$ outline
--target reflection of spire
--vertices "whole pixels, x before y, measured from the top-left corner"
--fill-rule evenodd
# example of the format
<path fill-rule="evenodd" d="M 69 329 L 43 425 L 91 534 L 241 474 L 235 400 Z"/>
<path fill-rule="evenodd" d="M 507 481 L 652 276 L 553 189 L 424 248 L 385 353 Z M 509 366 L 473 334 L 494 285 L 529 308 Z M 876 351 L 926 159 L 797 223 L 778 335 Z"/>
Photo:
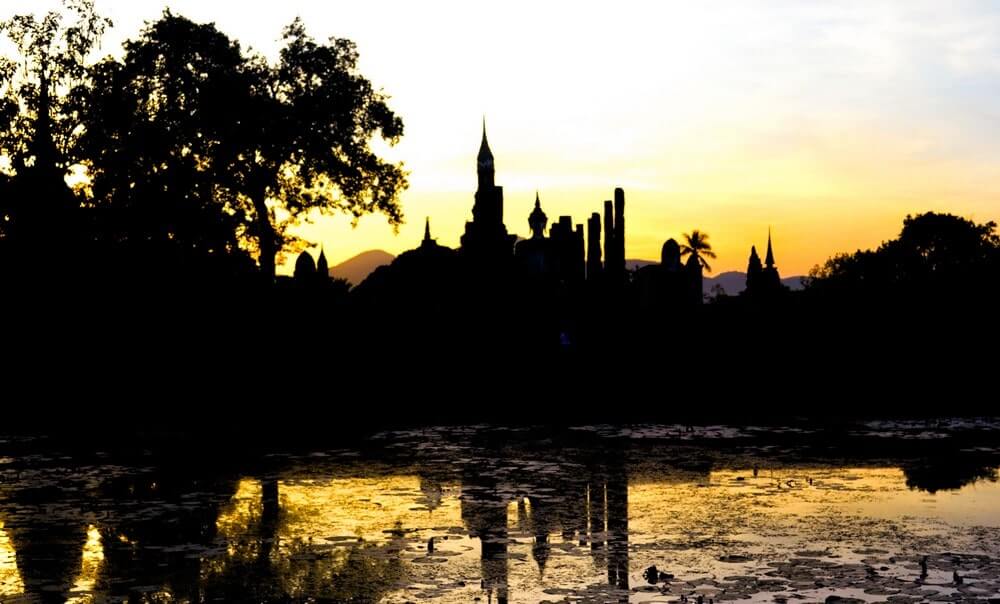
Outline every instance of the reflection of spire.
<path fill-rule="evenodd" d="M 532 548 L 532 555 L 538 567 L 540 576 L 544 576 L 545 567 L 549 556 L 550 550 L 549 535 L 544 533 L 539 533 L 534 536 L 534 542 Z"/>
<path fill-rule="evenodd" d="M 769 227 L 768 234 L 768 240 L 766 256 L 765 260 L 765 264 L 767 268 L 774 268 L 775 263 L 772 246 L 771 235 L 771 231 Z"/>
<path fill-rule="evenodd" d="M 549 537 L 552 531 L 552 509 L 540 499 L 532 502 L 532 513 L 531 520 L 533 536 L 532 555 L 539 569 L 540 576 L 544 575 L 545 568 L 550 552 L 551 547 Z"/>

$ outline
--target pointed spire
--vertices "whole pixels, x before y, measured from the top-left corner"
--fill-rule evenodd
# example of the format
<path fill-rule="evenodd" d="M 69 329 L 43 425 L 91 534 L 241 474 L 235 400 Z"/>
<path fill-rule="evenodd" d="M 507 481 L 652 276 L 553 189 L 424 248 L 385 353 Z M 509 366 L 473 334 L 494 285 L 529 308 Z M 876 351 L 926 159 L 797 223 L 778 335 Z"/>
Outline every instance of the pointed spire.
<path fill-rule="evenodd" d="M 775 263 L 772 246 L 771 235 L 771 231 L 769 226 L 768 233 L 768 242 L 766 255 L 765 262 L 766 267 L 770 268 L 774 267 Z"/>
<path fill-rule="evenodd" d="M 494 158 L 489 146 L 486 130 L 485 115 L 483 121 L 482 139 L 478 157 L 479 162 L 487 161 L 492 162 Z"/>
<path fill-rule="evenodd" d="M 535 208 L 541 209 L 540 208 L 540 199 L 539 194 L 537 189 L 536 188 L 536 193 Z"/>
<path fill-rule="evenodd" d="M 431 241 L 430 226 L 429 221 L 429 217 L 426 217 L 425 223 L 425 227 L 424 242 L 426 243 Z"/>
<path fill-rule="evenodd" d="M 328 264 L 323 245 L 321 243 L 321 251 L 318 258 L 317 265 L 317 270 L 318 274 L 325 277 L 329 277 L 329 273 Z"/>

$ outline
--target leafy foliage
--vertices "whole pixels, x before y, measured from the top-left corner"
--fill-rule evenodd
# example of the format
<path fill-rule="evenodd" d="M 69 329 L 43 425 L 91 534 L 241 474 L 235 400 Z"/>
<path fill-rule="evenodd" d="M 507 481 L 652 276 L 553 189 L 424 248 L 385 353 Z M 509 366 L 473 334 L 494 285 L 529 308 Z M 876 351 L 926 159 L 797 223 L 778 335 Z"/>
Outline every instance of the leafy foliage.
<path fill-rule="evenodd" d="M 813 268 L 804 284 L 808 290 L 844 295 L 850 294 L 859 296 L 884 295 L 954 294 L 957 288 L 967 288 L 976 282 L 995 283 L 1000 270 L 1000 238 L 996 233 L 997 224 L 991 221 L 981 224 L 954 215 L 929 212 L 906 217 L 899 238 L 884 243 L 877 249 L 837 255 L 822 265 Z"/>

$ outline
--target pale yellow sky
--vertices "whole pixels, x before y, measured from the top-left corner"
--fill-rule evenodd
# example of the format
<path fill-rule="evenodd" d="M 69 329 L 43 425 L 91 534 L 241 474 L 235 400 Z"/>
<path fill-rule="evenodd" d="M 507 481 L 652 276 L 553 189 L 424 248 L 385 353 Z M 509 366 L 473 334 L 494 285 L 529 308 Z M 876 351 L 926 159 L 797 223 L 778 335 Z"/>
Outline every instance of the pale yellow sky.
<path fill-rule="evenodd" d="M 550 219 L 569 213 L 579 224 L 620 186 L 627 190 L 627 257 L 657 259 L 664 240 L 698 228 L 708 233 L 719 255 L 714 271 L 744 270 L 750 244 L 764 245 L 769 225 L 773 229 L 779 270 L 785 275 L 802 274 L 834 253 L 872 246 L 897 234 L 905 214 L 929 210 L 950 211 L 983 221 L 1000 219 L 1000 144 L 992 134 L 1000 130 L 1000 5 L 985 1 L 848 1 L 819 3 L 712 1 L 527 2 L 286 0 L 282 2 L 173 0 L 165 4 L 196 21 L 212 21 L 243 44 L 273 55 L 281 27 L 299 15 L 316 38 L 334 35 L 358 42 L 362 72 L 390 95 L 407 128 L 402 143 L 387 153 L 411 170 L 411 186 L 402 199 L 407 222 L 396 236 L 381 216 L 366 216 L 355 230 L 347 217 L 324 219 L 300 230 L 312 243 L 323 244 L 332 265 L 368 248 L 397 253 L 419 244 L 426 215 L 439 242 L 456 247 L 465 221 L 471 217 L 481 119 L 485 113 L 497 166 L 497 183 L 505 187 L 507 229 L 524 235 L 536 188 Z M 117 22 L 104 47 L 109 52 L 163 10 L 163 0 L 97 0 L 98 9 Z M 52 0 L 3 0 L 0 16 L 54 7 Z"/>

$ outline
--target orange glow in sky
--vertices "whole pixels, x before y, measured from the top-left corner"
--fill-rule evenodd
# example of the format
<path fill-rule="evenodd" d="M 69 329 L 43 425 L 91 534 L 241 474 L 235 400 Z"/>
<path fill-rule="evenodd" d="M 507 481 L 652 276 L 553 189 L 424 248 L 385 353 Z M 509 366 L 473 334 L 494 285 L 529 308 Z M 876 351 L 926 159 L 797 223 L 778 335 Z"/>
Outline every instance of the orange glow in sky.
<path fill-rule="evenodd" d="M 299 15 L 315 37 L 342 36 L 358 42 L 361 71 L 392 97 L 391 104 L 407 125 L 401 144 L 384 152 L 407 166 L 411 185 L 401 198 L 407 221 L 397 236 L 380 216 L 368 216 L 352 229 L 349 217 L 325 218 L 298 231 L 317 247 L 322 244 L 332 265 L 370 248 L 397 253 L 419 245 L 426 216 L 439 243 L 455 247 L 472 208 L 481 119 L 485 113 L 497 168 L 497 183 L 505 187 L 505 221 L 509 230 L 525 236 L 536 189 L 551 220 L 568 213 L 580 224 L 621 186 L 627 193 L 627 257 L 657 260 L 663 240 L 697 229 L 708 233 L 718 255 L 713 271 L 745 270 L 750 245 L 764 246 L 771 226 L 779 269 L 786 276 L 804 273 L 833 254 L 871 247 L 897 235 L 905 214 L 931 210 L 952 212 L 980 221 L 1000 219 L 1000 144 L 993 135 L 1000 125 L 1000 5 L 969 0 L 942 3 L 934 0 L 805 3 L 780 0 L 772 2 L 530 2 L 476 3 L 452 1 L 169 0 L 172 10 L 198 21 L 211 21 L 246 45 L 273 57 L 281 27 Z M 109 53 L 162 11 L 164 0 L 96 0 L 98 10 L 116 20 L 104 48 Z M 19 12 L 40 12 L 57 4 L 51 0 L 4 0 L 0 19 Z"/>

